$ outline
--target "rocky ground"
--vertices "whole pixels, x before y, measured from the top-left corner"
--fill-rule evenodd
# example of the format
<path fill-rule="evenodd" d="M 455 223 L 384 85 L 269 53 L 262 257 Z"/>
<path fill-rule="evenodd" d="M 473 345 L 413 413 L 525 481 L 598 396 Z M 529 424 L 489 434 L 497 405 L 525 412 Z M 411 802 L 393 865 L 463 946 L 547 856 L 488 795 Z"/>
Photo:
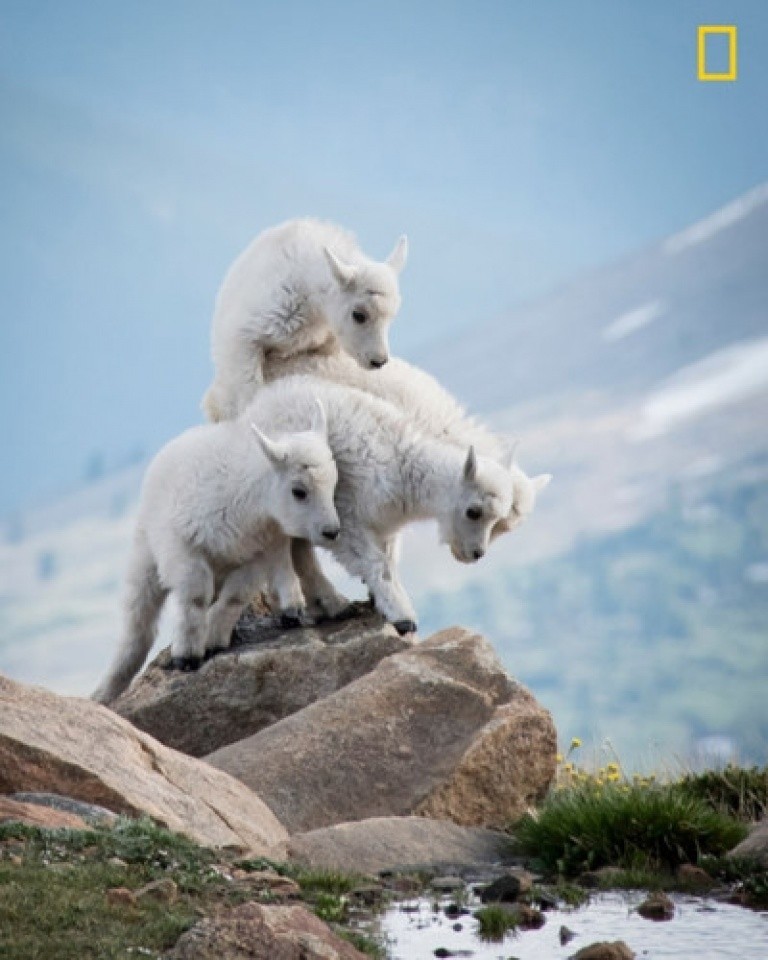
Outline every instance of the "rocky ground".
<path fill-rule="evenodd" d="M 422 641 L 402 636 L 362 607 L 347 621 L 285 631 L 255 614 L 241 620 L 232 649 L 207 661 L 196 674 L 174 672 L 164 650 L 112 708 L 0 679 L 0 956 L 38 957 L 41 936 L 55 938 L 57 952 L 45 956 L 78 957 L 166 956 L 180 958 L 350 959 L 381 950 L 353 927 L 357 919 L 385 899 L 445 878 L 461 885 L 501 880 L 519 925 L 564 891 L 546 892 L 521 870 L 505 828 L 544 798 L 555 774 L 557 743 L 550 714 L 503 667 L 485 638 L 456 627 Z M 763 827 L 748 840 L 750 856 L 767 857 Z M 2 938 L 17 938 L 11 949 Z"/>

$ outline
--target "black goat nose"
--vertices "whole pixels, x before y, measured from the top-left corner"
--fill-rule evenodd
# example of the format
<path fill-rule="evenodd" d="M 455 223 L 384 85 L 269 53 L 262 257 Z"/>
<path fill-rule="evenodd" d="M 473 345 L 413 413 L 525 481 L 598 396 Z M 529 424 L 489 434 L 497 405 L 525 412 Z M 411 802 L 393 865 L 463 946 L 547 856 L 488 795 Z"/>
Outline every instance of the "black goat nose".
<path fill-rule="evenodd" d="M 322 533 L 323 537 L 331 541 L 336 540 L 339 534 L 339 528 L 323 528 Z"/>
<path fill-rule="evenodd" d="M 474 559 L 477 560 L 481 559 L 484 555 L 484 550 L 479 549 L 475 549 L 473 552 Z"/>
<path fill-rule="evenodd" d="M 387 361 L 386 359 L 370 359 L 370 366 L 377 369 L 383 367 Z"/>

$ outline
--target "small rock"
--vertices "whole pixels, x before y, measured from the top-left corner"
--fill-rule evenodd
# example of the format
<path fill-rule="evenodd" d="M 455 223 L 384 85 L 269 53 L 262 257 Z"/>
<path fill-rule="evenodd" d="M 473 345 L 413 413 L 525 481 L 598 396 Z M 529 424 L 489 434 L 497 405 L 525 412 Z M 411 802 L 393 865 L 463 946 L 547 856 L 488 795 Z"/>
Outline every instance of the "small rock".
<path fill-rule="evenodd" d="M 15 866 L 21 866 L 23 862 L 22 857 L 16 854 L 10 854 L 8 859 L 11 864 Z"/>
<path fill-rule="evenodd" d="M 459 923 L 455 923 L 452 927 L 453 931 L 459 932 L 463 930 L 463 924 Z"/>
<path fill-rule="evenodd" d="M 559 930 L 559 938 L 560 944 L 564 946 L 577 936 L 577 934 L 566 926 L 562 925 Z"/>
<path fill-rule="evenodd" d="M 444 912 L 447 917 L 457 917 L 469 914 L 469 910 L 455 903 L 449 903 L 444 908 Z"/>
<path fill-rule="evenodd" d="M 675 910 L 673 902 L 664 892 L 659 891 L 650 893 L 644 902 L 638 906 L 637 910 L 638 914 L 647 919 L 658 921 L 665 921 L 673 918 Z"/>
<path fill-rule="evenodd" d="M 109 858 L 107 862 L 110 865 L 122 869 L 127 868 L 127 864 L 124 860 L 116 856 L 112 856 L 114 857 Z"/>
<path fill-rule="evenodd" d="M 516 901 L 523 890 L 523 885 L 519 877 L 510 873 L 498 878 L 488 885 L 480 890 L 480 896 L 483 903 L 502 902 L 512 902 Z"/>
<path fill-rule="evenodd" d="M 297 882 L 272 870 L 246 872 L 245 877 L 237 879 L 238 887 L 246 887 L 260 891 L 268 891 L 272 895 L 282 899 L 299 898 L 301 893 L 301 888 Z"/>
<path fill-rule="evenodd" d="M 699 890 L 705 890 L 710 888 L 716 883 L 713 879 L 703 868 L 689 864 L 682 864 L 677 871 L 677 877 L 687 887 Z"/>
<path fill-rule="evenodd" d="M 178 898 L 178 888 L 176 883 L 170 878 L 161 878 L 145 885 L 136 891 L 135 895 L 138 900 L 147 899 L 151 899 L 161 903 L 171 904 L 176 902 Z"/>
<path fill-rule="evenodd" d="M 349 898 L 367 906 L 374 906 L 382 900 L 383 892 L 381 886 L 372 885 L 360 886 L 352 889 L 349 894 Z"/>
<path fill-rule="evenodd" d="M 635 955 L 625 942 L 621 941 L 609 942 L 597 942 L 583 948 L 571 957 L 570 960 L 634 960 Z"/>
<path fill-rule="evenodd" d="M 138 902 L 135 894 L 127 888 L 122 887 L 108 889 L 106 892 L 106 897 L 109 904 L 118 907 L 136 907 Z"/>
<path fill-rule="evenodd" d="M 465 888 L 465 882 L 460 877 L 452 876 L 445 876 L 443 877 L 437 877 L 432 880 L 430 884 L 431 888 L 439 892 L 451 892 Z"/>
<path fill-rule="evenodd" d="M 515 909 L 515 913 L 518 919 L 518 925 L 521 929 L 528 930 L 541 928 L 545 924 L 546 919 L 543 913 L 539 910 L 528 905 L 520 904 Z"/>

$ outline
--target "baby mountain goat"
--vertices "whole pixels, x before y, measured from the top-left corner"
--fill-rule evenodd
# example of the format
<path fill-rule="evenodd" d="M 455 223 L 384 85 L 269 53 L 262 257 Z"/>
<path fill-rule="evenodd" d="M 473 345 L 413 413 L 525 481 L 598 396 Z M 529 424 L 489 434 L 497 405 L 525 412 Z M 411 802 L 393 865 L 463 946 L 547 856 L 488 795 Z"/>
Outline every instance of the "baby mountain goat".
<path fill-rule="evenodd" d="M 252 398 L 265 379 L 264 371 L 273 357 L 290 356 L 324 345 L 334 350 L 343 349 L 365 368 L 379 368 L 389 360 L 388 326 L 400 307 L 398 276 L 407 258 L 407 239 L 401 237 L 386 262 L 374 262 L 360 251 L 353 236 L 339 226 L 310 219 L 288 221 L 261 233 L 231 266 L 217 297 L 212 328 L 212 355 L 215 368 L 214 381 L 203 399 L 203 408 L 209 420 L 216 421 L 235 418 Z"/>
<path fill-rule="evenodd" d="M 195 668 L 208 651 L 228 647 L 235 622 L 252 595 L 269 579 L 282 610 L 298 612 L 304 601 L 291 563 L 289 536 L 318 543 L 336 539 L 340 524 L 333 500 L 338 473 L 327 441 L 326 415 L 317 400 L 308 395 L 301 430 L 271 439 L 246 420 L 193 428 L 167 444 L 151 464 L 145 477 L 126 585 L 122 639 L 107 676 L 92 697 L 105 704 L 114 700 L 127 686 L 143 664 L 154 642 L 159 614 L 169 593 L 179 601 L 180 617 L 171 647 L 176 667 Z"/>
<path fill-rule="evenodd" d="M 416 629 L 416 615 L 409 598 L 399 581 L 392 543 L 399 529 L 416 520 L 437 519 L 442 540 L 448 543 L 456 560 L 474 563 L 486 552 L 494 525 L 510 514 L 514 484 L 508 470 L 492 460 L 477 456 L 471 447 L 460 448 L 423 434 L 414 428 L 408 416 L 391 404 L 359 390 L 339 386 L 314 377 L 288 377 L 261 389 L 246 411 L 245 419 L 281 430 L 306 430 L 315 396 L 320 398 L 327 413 L 328 439 L 339 473 L 335 499 L 341 524 L 339 537 L 324 544 L 349 572 L 366 582 L 377 608 L 402 634 Z M 323 575 L 308 544 L 295 541 L 293 549 L 294 564 L 310 609 L 334 616 L 346 603 Z"/>
<path fill-rule="evenodd" d="M 268 371 L 267 379 L 272 381 L 297 374 L 307 374 L 365 391 L 391 403 L 408 416 L 413 425 L 428 435 L 465 449 L 471 444 L 479 455 L 488 457 L 509 468 L 512 476 L 514 494 L 509 515 L 499 520 L 494 527 L 493 538 L 512 530 L 532 513 L 538 493 L 548 485 L 552 475 L 542 474 L 532 478 L 512 462 L 513 446 L 508 440 L 493 433 L 481 423 L 469 416 L 455 398 L 428 373 L 398 358 L 392 358 L 383 371 L 370 372 L 362 369 L 344 355 L 318 351 L 291 358 L 276 359 Z"/>

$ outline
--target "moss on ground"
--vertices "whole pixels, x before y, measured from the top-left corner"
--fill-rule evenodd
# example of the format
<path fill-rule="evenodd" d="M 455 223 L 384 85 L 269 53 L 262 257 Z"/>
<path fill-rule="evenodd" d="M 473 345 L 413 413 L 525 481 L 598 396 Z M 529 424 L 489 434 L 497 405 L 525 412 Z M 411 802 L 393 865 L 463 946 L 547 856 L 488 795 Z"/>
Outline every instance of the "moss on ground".
<path fill-rule="evenodd" d="M 346 918 L 345 894 L 355 886 L 356 878 L 303 870 L 261 859 L 244 861 L 208 850 L 181 836 L 162 829 L 149 820 L 120 820 L 113 827 L 83 831 L 42 829 L 14 823 L 0 824 L 0 959 L 5 960 L 50 960 L 135 960 L 135 956 L 160 957 L 184 931 L 217 906 L 237 904 L 260 896 L 253 888 L 232 882 L 230 869 L 253 870 L 273 869 L 298 881 L 306 905 L 324 919 L 338 923 Z M 172 904 L 142 897 L 137 903 L 110 903 L 106 891 L 120 887 L 133 891 L 160 877 L 173 879 L 179 894 Z M 375 958 L 382 956 L 381 947 L 372 939 L 340 926 L 337 930 Z M 267 889 L 260 897 L 265 904 L 275 899 Z"/>

